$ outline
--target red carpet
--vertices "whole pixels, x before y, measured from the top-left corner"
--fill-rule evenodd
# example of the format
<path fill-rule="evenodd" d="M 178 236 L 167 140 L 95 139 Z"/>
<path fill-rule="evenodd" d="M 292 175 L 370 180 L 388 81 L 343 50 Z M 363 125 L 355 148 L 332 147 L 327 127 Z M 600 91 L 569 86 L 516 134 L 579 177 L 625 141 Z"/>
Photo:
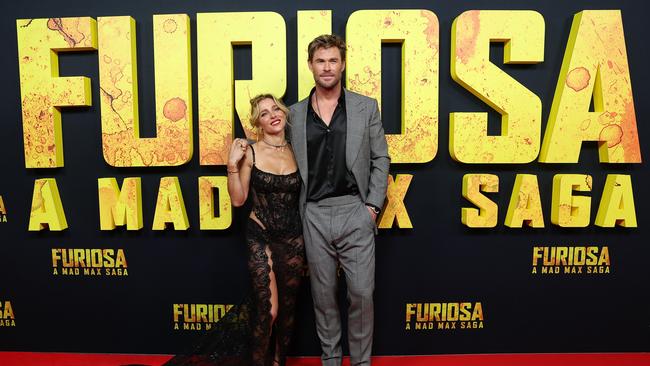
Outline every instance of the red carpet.
<path fill-rule="evenodd" d="M 608 365 L 617 366 L 650 366 L 650 353 L 595 353 L 591 354 L 492 354 L 470 355 L 438 355 L 416 356 L 378 356 L 373 358 L 373 366 L 480 366 L 487 365 L 510 366 L 600 366 Z M 116 366 L 130 364 L 143 364 L 155 366 L 160 365 L 171 357 L 167 355 L 95 354 L 13 352 L 0 352 L 0 365 L 5 366 Z M 289 360 L 288 366 L 320 366 L 319 357 L 297 357 Z M 349 365 L 349 361 L 345 360 L 343 365 Z"/>

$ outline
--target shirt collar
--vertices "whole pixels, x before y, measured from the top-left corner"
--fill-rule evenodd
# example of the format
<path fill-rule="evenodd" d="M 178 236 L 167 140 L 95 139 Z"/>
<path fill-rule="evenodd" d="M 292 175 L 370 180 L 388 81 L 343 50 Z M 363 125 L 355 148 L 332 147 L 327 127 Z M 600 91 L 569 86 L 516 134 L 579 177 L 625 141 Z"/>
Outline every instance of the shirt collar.
<path fill-rule="evenodd" d="M 338 101 L 338 106 L 344 109 L 345 109 L 345 90 L 342 85 L 341 88 L 341 92 Z M 308 100 L 308 111 L 313 111 L 312 102 L 311 104 L 312 97 L 315 92 L 316 89 L 315 86 L 311 89 Z"/>

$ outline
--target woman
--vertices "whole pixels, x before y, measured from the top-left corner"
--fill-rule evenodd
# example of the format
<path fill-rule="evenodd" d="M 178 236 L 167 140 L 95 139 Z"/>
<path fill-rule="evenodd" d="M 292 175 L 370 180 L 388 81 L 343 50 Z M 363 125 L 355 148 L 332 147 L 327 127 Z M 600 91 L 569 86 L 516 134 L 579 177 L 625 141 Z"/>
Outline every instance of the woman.
<path fill-rule="evenodd" d="M 285 127 L 287 123 L 288 109 L 271 94 L 256 95 L 251 101 L 251 122 L 258 132 L 258 143 L 251 144 L 245 139 L 235 139 L 231 147 L 227 169 L 228 177 L 228 189 L 233 206 L 239 207 L 245 203 L 249 195 L 252 196 L 252 208 L 246 227 L 246 238 L 248 246 L 248 266 L 252 280 L 253 295 L 239 306 L 232 309 L 188 355 L 174 357 L 166 365 L 284 365 L 293 326 L 296 299 L 304 263 L 304 246 L 298 204 L 301 181 L 291 147 L 285 138 Z"/>

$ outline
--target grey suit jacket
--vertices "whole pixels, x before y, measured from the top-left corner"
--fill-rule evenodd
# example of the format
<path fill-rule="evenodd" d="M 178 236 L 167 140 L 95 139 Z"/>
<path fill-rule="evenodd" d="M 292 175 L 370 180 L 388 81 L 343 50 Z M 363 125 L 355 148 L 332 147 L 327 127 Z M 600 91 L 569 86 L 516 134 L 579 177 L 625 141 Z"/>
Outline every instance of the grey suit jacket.
<path fill-rule="evenodd" d="M 346 166 L 352 173 L 356 181 L 360 195 L 364 202 L 379 207 L 383 207 L 387 189 L 390 160 L 388 153 L 388 148 L 376 100 L 347 90 L 343 89 L 346 106 L 347 123 L 346 146 Z M 308 165 L 306 131 L 306 116 L 308 109 L 309 98 L 306 98 L 290 107 L 290 138 L 303 184 L 300 196 L 300 210 L 301 216 L 304 214 L 308 183 Z"/>

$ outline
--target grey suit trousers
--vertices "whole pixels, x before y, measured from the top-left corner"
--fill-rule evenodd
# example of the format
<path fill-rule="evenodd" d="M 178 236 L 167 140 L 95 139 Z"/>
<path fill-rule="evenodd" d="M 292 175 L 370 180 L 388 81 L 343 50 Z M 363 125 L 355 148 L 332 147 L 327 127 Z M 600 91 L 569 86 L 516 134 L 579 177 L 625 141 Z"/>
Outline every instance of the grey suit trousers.
<path fill-rule="evenodd" d="M 337 298 L 337 262 L 344 273 L 347 286 L 348 310 L 348 337 L 351 360 L 351 365 L 370 365 L 374 317 L 373 296 L 375 281 L 375 223 L 361 198 L 357 196 L 343 196 L 324 199 L 318 202 L 307 202 L 303 219 L 303 227 L 307 257 L 309 265 L 312 295 L 314 303 L 317 330 L 323 352 L 321 357 L 323 366 L 340 366 L 342 361 L 341 336 L 341 320 Z"/>

